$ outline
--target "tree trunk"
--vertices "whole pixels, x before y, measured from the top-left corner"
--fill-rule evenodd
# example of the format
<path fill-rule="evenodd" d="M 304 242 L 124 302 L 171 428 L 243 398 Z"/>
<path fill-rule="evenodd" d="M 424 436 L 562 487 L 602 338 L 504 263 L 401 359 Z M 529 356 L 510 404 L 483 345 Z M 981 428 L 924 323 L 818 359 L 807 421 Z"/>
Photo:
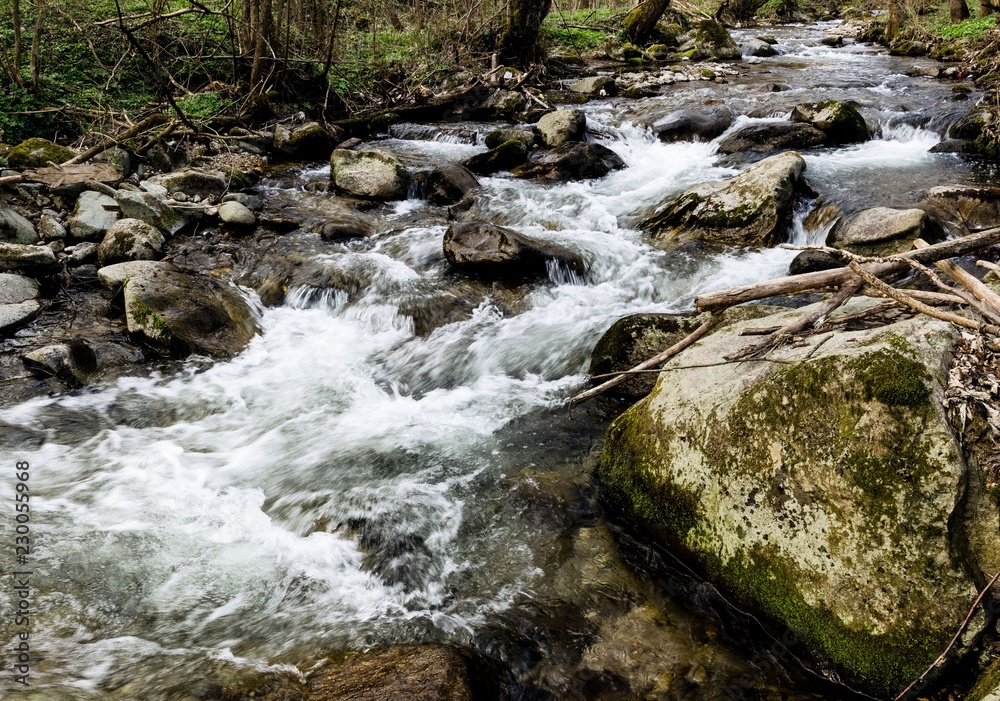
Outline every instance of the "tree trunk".
<path fill-rule="evenodd" d="M 746 25 L 751 23 L 757 11 L 765 4 L 766 0 L 723 0 L 715 14 L 715 19 L 725 26 L 733 27 Z"/>
<path fill-rule="evenodd" d="M 906 11 L 905 10 L 904 0 L 889 0 L 889 11 L 888 22 L 886 28 L 886 40 L 890 42 L 894 40 L 898 37 L 905 20 Z"/>
<path fill-rule="evenodd" d="M 36 0 L 36 23 L 33 35 L 29 61 L 31 82 L 33 91 L 36 96 L 41 96 L 41 85 L 39 63 L 39 54 L 41 35 L 44 24 L 44 20 L 47 8 L 45 4 L 44 0 Z"/>
<path fill-rule="evenodd" d="M 504 62 L 523 66 L 537 60 L 539 56 L 538 40 L 542 22 L 549 12 L 552 0 L 509 0 L 507 25 L 500 43 L 500 55 Z"/>
<path fill-rule="evenodd" d="M 656 24 L 669 5 L 670 0 L 644 0 L 627 14 L 622 23 L 627 38 L 634 43 L 642 43 L 647 39 L 654 29 Z"/>
<path fill-rule="evenodd" d="M 266 52 L 270 50 L 270 42 L 272 27 L 272 0 L 261 0 L 257 13 L 257 21 L 253 28 L 255 38 L 253 60 L 250 79 L 251 91 L 255 94 L 261 94 L 263 90 L 264 77 L 263 72 L 263 66 Z"/>
<path fill-rule="evenodd" d="M 965 20 L 970 17 L 970 12 L 966 2 L 966 0 L 950 0 L 950 23 L 957 23 Z"/>
<path fill-rule="evenodd" d="M 12 0 L 12 8 L 13 40 L 14 44 L 13 51 L 13 72 L 15 77 L 15 81 L 19 86 L 23 86 L 23 80 L 21 76 L 22 52 L 21 21 L 20 0 Z"/>
<path fill-rule="evenodd" d="M 994 6 L 990 0 L 980 0 L 980 16 L 986 17 L 994 12 Z"/>

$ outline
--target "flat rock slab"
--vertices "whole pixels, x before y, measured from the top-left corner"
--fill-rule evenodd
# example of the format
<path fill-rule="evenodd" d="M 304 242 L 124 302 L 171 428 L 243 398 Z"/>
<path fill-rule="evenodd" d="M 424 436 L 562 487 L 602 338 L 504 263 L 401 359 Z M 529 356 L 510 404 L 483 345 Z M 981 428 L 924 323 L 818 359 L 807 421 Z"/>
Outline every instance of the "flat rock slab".
<path fill-rule="evenodd" d="M 19 275 L 7 273 L 0 273 L 0 304 L 17 304 L 36 299 L 39 295 L 39 284 L 33 279 Z"/>
<path fill-rule="evenodd" d="M 140 260 L 117 263 L 102 267 L 97 272 L 98 278 L 102 285 L 112 290 L 122 287 L 130 278 L 140 275 L 154 277 L 159 273 L 166 272 L 178 272 L 177 267 L 168 262 Z"/>
<path fill-rule="evenodd" d="M 40 304 L 34 300 L 29 300 L 24 302 L 15 304 L 0 304 L 0 334 L 5 335 L 33 319 L 40 309 Z"/>

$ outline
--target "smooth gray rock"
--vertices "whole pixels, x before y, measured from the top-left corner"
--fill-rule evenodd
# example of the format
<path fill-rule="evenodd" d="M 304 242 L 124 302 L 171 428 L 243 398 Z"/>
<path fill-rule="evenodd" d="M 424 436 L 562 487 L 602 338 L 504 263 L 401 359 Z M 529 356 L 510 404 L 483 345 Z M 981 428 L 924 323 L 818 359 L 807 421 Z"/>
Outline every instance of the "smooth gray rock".
<path fill-rule="evenodd" d="M 222 199 L 223 203 L 232 201 L 240 203 L 249 209 L 255 212 L 261 211 L 264 207 L 264 203 L 261 197 L 244 193 L 227 193 Z"/>
<path fill-rule="evenodd" d="M 89 263 L 96 262 L 98 256 L 99 244 L 94 242 L 83 242 L 71 247 L 71 249 L 66 249 L 67 253 L 67 265 L 70 267 L 78 267 Z"/>
<path fill-rule="evenodd" d="M 0 335 L 8 335 L 11 331 L 15 330 L 35 317 L 40 309 L 40 304 L 34 300 L 29 300 L 21 303 L 11 304 L 0 304 Z"/>
<path fill-rule="evenodd" d="M 288 159 L 315 161 L 326 161 L 329 157 L 341 135 L 331 135 L 323 126 L 316 122 L 309 122 L 303 125 L 290 127 L 279 125 L 275 127 L 273 145 L 275 153 L 283 158 Z"/>
<path fill-rule="evenodd" d="M 149 178 L 147 182 L 164 188 L 168 193 L 182 192 L 189 196 L 212 197 L 218 197 L 225 193 L 228 188 L 229 180 L 223 173 L 216 171 L 209 171 L 191 168 L 164 174 Z"/>
<path fill-rule="evenodd" d="M 145 192 L 125 191 L 119 191 L 116 198 L 124 217 L 140 220 L 160 230 L 168 235 L 173 235 L 184 226 L 185 220 L 165 203 L 160 199 L 151 194 Z"/>
<path fill-rule="evenodd" d="M 776 56 L 777 52 L 773 45 L 760 39 L 752 39 L 744 43 L 741 49 L 743 55 L 747 56 L 766 57 L 771 57 Z"/>
<path fill-rule="evenodd" d="M 382 150 L 351 151 L 337 148 L 331 156 L 331 180 L 335 187 L 349 194 L 365 198 L 389 200 L 406 198 L 411 176 L 395 155 Z"/>
<path fill-rule="evenodd" d="M 107 289 L 116 290 L 124 285 L 128 279 L 137 276 L 143 276 L 155 278 L 160 273 L 175 272 L 179 271 L 173 264 L 163 261 L 138 260 L 134 261 L 123 262 L 102 267 L 97 272 L 98 279 Z"/>
<path fill-rule="evenodd" d="M 570 141 L 579 141 L 583 139 L 586 127 L 586 117 L 584 113 L 578 110 L 566 109 L 559 109 L 545 115 L 538 121 L 536 128 L 544 144 L 550 147 L 558 147 Z"/>
<path fill-rule="evenodd" d="M 253 228 L 256 224 L 256 218 L 252 211 L 246 206 L 236 201 L 231 201 L 221 204 L 218 208 L 218 216 L 221 222 L 226 225 L 233 228 Z"/>
<path fill-rule="evenodd" d="M 927 213 L 920 209 L 911 209 L 901 210 L 883 207 L 877 207 L 859 212 L 838 221 L 828 236 L 827 245 L 847 250 L 861 255 L 878 256 L 901 253 L 911 249 L 913 241 L 918 237 L 932 242 L 942 237 L 941 227 Z"/>
<path fill-rule="evenodd" d="M 454 204 L 460 201 L 470 192 L 479 187 L 479 182 L 470 170 L 462 165 L 454 164 L 445 164 L 434 169 L 426 174 L 427 199 L 430 203 L 438 205 L 447 205 Z"/>
<path fill-rule="evenodd" d="M 158 228 L 140 219 L 127 218 L 118 221 L 110 228 L 99 247 L 98 254 L 100 265 L 105 266 L 126 261 L 143 260 L 156 260 L 162 257 L 162 247 L 165 241 L 164 236 Z"/>
<path fill-rule="evenodd" d="M 95 191 L 89 190 L 80 194 L 74 214 L 68 220 L 70 236 L 77 241 L 83 240 L 100 241 L 118 218 L 118 203 L 112 198 Z"/>
<path fill-rule="evenodd" d="M 38 242 L 39 237 L 30 221 L 8 206 L 0 200 L 0 241 L 12 243 L 31 244 Z"/>
<path fill-rule="evenodd" d="M 35 277 L 46 276 L 58 272 L 60 268 L 55 254 L 49 247 L 9 243 L 0 243 L 0 271 L 9 272 L 18 272 Z"/>
<path fill-rule="evenodd" d="M 601 95 L 614 96 L 618 91 L 614 76 L 595 76 L 582 79 L 568 86 L 570 91 L 592 95 Z"/>
<path fill-rule="evenodd" d="M 8 273 L 0 273 L 0 304 L 18 304 L 35 299 L 39 296 L 40 287 L 36 280 L 20 275 Z"/>

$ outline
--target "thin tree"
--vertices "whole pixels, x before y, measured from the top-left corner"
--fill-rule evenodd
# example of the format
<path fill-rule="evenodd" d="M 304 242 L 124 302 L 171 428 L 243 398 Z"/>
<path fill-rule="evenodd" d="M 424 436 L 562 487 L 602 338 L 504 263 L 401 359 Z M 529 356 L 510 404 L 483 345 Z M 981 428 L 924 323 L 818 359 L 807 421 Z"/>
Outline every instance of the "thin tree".
<path fill-rule="evenodd" d="M 885 39 L 890 42 L 896 39 L 899 35 L 906 18 L 906 10 L 904 0 L 889 0 L 888 20 L 885 32 Z"/>
<path fill-rule="evenodd" d="M 24 83 L 21 73 L 22 57 L 21 13 L 20 0 L 12 0 L 13 44 L 14 42 L 12 71 L 14 80 L 18 86 L 23 87 Z"/>
<path fill-rule="evenodd" d="M 29 62 L 32 90 L 36 96 L 41 96 L 42 87 L 40 77 L 39 54 L 42 33 L 47 7 L 44 0 L 36 0 L 35 6 L 36 12 L 36 22 L 34 30 L 30 52 Z"/>

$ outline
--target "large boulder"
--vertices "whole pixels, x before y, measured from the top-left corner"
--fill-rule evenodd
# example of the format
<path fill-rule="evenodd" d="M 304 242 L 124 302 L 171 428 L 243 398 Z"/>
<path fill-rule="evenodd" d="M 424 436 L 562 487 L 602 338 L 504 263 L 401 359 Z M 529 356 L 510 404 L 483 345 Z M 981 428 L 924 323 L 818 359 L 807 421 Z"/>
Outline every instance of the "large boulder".
<path fill-rule="evenodd" d="M 474 114 L 479 117 L 496 119 L 497 118 L 513 119 L 514 115 L 524 109 L 526 105 L 526 98 L 520 92 L 500 89 L 475 108 Z"/>
<path fill-rule="evenodd" d="M 669 142 L 684 141 L 710 141 L 723 133 L 731 126 L 733 119 L 733 113 L 729 108 L 720 106 L 684 109 L 673 112 L 653 122 L 651 129 L 661 141 Z"/>
<path fill-rule="evenodd" d="M 100 268 L 97 272 L 98 279 L 102 285 L 111 290 L 117 292 L 131 278 L 140 276 L 155 277 L 162 272 L 180 272 L 172 263 L 165 261 L 138 260 L 113 264 Z"/>
<path fill-rule="evenodd" d="M 389 200 L 405 198 L 408 192 L 410 175 L 395 155 L 385 151 L 377 150 L 356 151 L 336 149 L 331 156 L 331 180 L 335 187 L 349 194 L 360 197 Z"/>
<path fill-rule="evenodd" d="M 947 225 L 956 228 L 962 233 L 976 232 L 1000 226 L 1000 188 L 957 185 L 946 185 L 932 188 L 923 196 L 920 206 Z"/>
<path fill-rule="evenodd" d="M 222 196 L 229 188 L 229 179 L 223 172 L 189 168 L 152 177 L 147 180 L 149 184 L 162 187 L 169 193 L 181 192 L 190 197 L 197 196 L 202 198 Z"/>
<path fill-rule="evenodd" d="M 846 144 L 867 141 L 870 137 L 869 129 L 864 119 L 857 109 L 845 102 L 833 100 L 823 102 L 799 104 L 792 110 L 791 121 L 809 124 L 825 133 L 829 141 L 834 144 Z"/>
<path fill-rule="evenodd" d="M 119 206 L 115 199 L 107 195 L 91 190 L 84 192 L 79 196 L 74 213 L 69 217 L 68 222 L 69 233 L 74 240 L 81 241 L 101 241 L 106 233 L 117 220 Z"/>
<path fill-rule="evenodd" d="M 184 219 L 160 199 L 151 194 L 141 191 L 120 190 L 116 194 L 115 198 L 119 205 L 123 217 L 140 220 L 162 231 L 168 235 L 172 235 L 182 228 L 185 223 Z"/>
<path fill-rule="evenodd" d="M 463 165 L 473 173 L 486 176 L 502 171 L 508 171 L 526 162 L 528 158 L 529 147 L 520 139 L 511 139 L 492 147 L 489 151 L 470 157 Z"/>
<path fill-rule="evenodd" d="M 796 149 L 805 149 L 821 145 L 827 139 L 823 132 L 807 124 L 784 122 L 762 122 L 748 125 L 735 131 L 724 139 L 719 145 L 718 152 L 722 154 L 733 154 L 743 152 L 768 153 L 781 150 Z"/>
<path fill-rule="evenodd" d="M 76 153 L 67 147 L 61 146 L 42 138 L 31 138 L 10 149 L 6 157 L 8 163 L 11 167 L 24 169 L 29 168 L 37 168 L 46 166 L 50 163 L 61 164 L 75 157 Z"/>
<path fill-rule="evenodd" d="M 708 60 L 740 60 L 742 56 L 742 51 L 739 45 L 718 21 L 710 19 L 705 19 L 698 23 L 694 37 L 695 50 L 698 57 Z"/>
<path fill-rule="evenodd" d="M 558 109 L 541 117 L 535 126 L 544 144 L 550 147 L 558 147 L 570 141 L 579 141 L 583 139 L 586 128 L 586 117 L 584 113 L 578 110 L 566 109 Z"/>
<path fill-rule="evenodd" d="M 456 222 L 447 229 L 443 242 L 445 256 L 449 263 L 456 268 L 477 276 L 489 278 L 509 277 L 516 278 L 543 276 L 547 273 L 548 261 L 553 260 L 561 263 L 578 274 L 583 274 L 585 267 L 583 259 L 576 253 L 561 246 L 536 239 L 507 228 L 478 221 Z"/>
<path fill-rule="evenodd" d="M 613 171 L 625 168 L 627 164 L 613 151 L 602 144 L 578 142 L 570 142 L 549 151 L 543 151 L 535 155 L 525 164 L 512 169 L 517 177 L 553 181 L 562 181 L 603 177 Z"/>
<path fill-rule="evenodd" d="M 837 222 L 828 236 L 827 245 L 847 250 L 861 255 L 878 256 L 902 253 L 912 248 L 912 242 L 918 238 L 934 241 L 941 238 L 942 230 L 935 220 L 920 209 L 899 210 L 885 207 L 879 207 L 861 211 Z"/>
<path fill-rule="evenodd" d="M 0 334 L 7 334 L 32 319 L 40 309 L 40 305 L 37 300 L 40 291 L 39 284 L 33 279 L 19 275 L 7 273 L 0 273 Z"/>
<path fill-rule="evenodd" d="M 33 244 L 39 240 L 39 236 L 34 227 L 29 221 L 17 212 L 9 207 L 2 201 L 0 201 L 0 242 L 24 244 Z"/>
<path fill-rule="evenodd" d="M 454 164 L 445 164 L 434 169 L 427 173 L 425 179 L 427 200 L 431 203 L 438 205 L 450 205 L 458 202 L 479 186 L 479 182 L 470 170 L 462 165 Z"/>
<path fill-rule="evenodd" d="M 976 596 L 978 579 L 1000 544 L 999 515 L 993 498 L 967 486 L 982 483 L 962 455 L 940 405 L 950 356 L 958 334 L 951 325 L 921 316 L 876 329 L 840 334 L 771 352 L 772 363 L 718 364 L 748 342 L 738 334 L 747 326 L 782 326 L 806 312 L 807 308 L 725 327 L 668 361 L 652 394 L 619 417 L 609 429 L 599 472 L 613 508 L 633 518 L 659 540 L 696 564 L 713 583 L 733 593 L 744 605 L 762 613 L 835 668 L 844 680 L 877 696 L 892 697 L 933 662 L 949 642 Z M 986 621 L 977 613 L 956 652 L 966 652 Z M 845 307 L 847 314 L 874 303 L 866 300 Z M 990 535 L 984 540 L 965 537 L 969 532 Z"/>
<path fill-rule="evenodd" d="M 118 221 L 109 229 L 98 249 L 98 256 L 101 267 L 126 261 L 145 260 L 156 260 L 162 257 L 162 247 L 165 240 L 159 229 L 139 219 L 127 218 Z"/>
<path fill-rule="evenodd" d="M 763 57 L 772 57 L 777 55 L 777 51 L 771 43 L 756 38 L 749 40 L 743 44 L 741 48 L 742 54 L 746 56 Z"/>
<path fill-rule="evenodd" d="M 0 243 L 0 272 L 12 272 L 21 273 L 34 277 L 42 277 L 57 273 L 60 267 L 54 252 L 51 248 L 44 246 L 29 245 L 12 243 Z"/>
<path fill-rule="evenodd" d="M 733 178 L 720 182 L 704 183 L 668 200 L 643 226 L 660 242 L 670 244 L 698 240 L 713 241 L 731 245 L 768 246 L 778 243 L 783 237 L 790 222 L 797 190 L 806 166 L 799 153 L 789 151 L 760 161 Z"/>
<path fill-rule="evenodd" d="M 176 356 L 184 356 L 195 353 L 224 357 L 234 355 L 244 348 L 259 330 L 254 314 L 246 302 L 234 289 L 208 277 L 160 269 L 153 274 L 139 274 L 128 278 L 124 285 L 124 302 L 127 326 L 129 334 L 160 352 Z"/>
<path fill-rule="evenodd" d="M 537 142 L 538 136 L 532 131 L 527 129 L 505 128 L 493 130 L 486 135 L 484 142 L 488 148 L 493 149 L 509 141 L 513 140 L 522 142 L 527 148 L 531 148 Z"/>
<path fill-rule="evenodd" d="M 617 85 L 614 76 L 607 75 L 584 78 L 569 85 L 569 91 L 598 96 L 613 96 L 617 94 Z"/>
<path fill-rule="evenodd" d="M 317 122 L 309 122 L 303 125 L 291 127 L 280 125 L 275 126 L 273 146 L 275 154 L 281 158 L 314 161 L 324 161 L 329 158 L 341 135 L 333 135 Z"/>

